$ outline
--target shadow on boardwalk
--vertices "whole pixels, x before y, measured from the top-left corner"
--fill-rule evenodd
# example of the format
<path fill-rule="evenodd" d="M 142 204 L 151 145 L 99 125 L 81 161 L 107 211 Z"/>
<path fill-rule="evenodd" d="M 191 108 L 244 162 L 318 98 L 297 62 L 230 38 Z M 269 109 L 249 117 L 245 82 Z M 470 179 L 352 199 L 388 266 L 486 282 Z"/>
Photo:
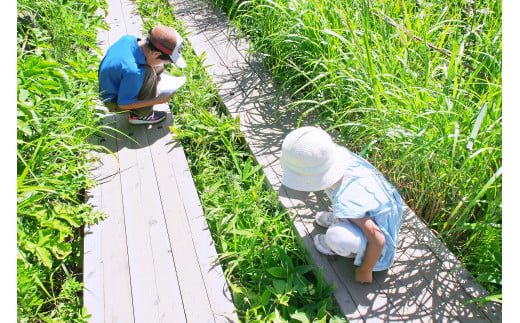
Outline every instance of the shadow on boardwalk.
<path fill-rule="evenodd" d="M 90 139 L 92 143 L 106 148 L 109 152 L 116 153 L 123 149 L 140 149 L 152 145 L 163 137 L 169 135 L 172 139 L 167 142 L 168 152 L 181 145 L 171 136 L 168 130 L 169 124 L 166 120 L 154 125 L 130 125 L 128 122 L 128 113 L 123 113 L 115 114 L 107 112 L 108 113 L 99 120 L 99 125 L 103 125 L 103 130 L 98 134 L 96 134 Z M 115 138 L 115 144 L 109 142 L 108 138 Z M 153 133 L 153 135 L 148 136 L 146 132 Z"/>

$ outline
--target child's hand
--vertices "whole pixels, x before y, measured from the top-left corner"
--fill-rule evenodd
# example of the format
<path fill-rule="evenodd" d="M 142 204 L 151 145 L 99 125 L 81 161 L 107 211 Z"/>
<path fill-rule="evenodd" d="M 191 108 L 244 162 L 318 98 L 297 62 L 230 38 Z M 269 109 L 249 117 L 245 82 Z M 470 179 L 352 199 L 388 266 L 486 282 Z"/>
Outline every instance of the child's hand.
<path fill-rule="evenodd" d="M 385 236 L 379 229 L 376 223 L 367 216 L 361 218 L 351 219 L 363 232 L 367 239 L 367 246 L 364 260 L 360 267 L 356 269 L 356 280 L 361 283 L 372 283 L 372 272 L 380 256 L 386 240 Z"/>
<path fill-rule="evenodd" d="M 363 267 L 360 267 L 356 268 L 356 281 L 358 281 L 360 283 L 372 283 L 372 271 L 365 271 L 361 268 Z"/>

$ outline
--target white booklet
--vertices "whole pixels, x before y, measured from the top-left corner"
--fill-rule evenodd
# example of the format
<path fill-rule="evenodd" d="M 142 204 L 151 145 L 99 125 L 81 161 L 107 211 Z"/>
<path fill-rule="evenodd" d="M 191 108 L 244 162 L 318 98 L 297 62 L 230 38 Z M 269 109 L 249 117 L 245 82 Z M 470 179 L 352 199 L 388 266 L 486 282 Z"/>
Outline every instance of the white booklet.
<path fill-rule="evenodd" d="M 164 73 L 161 75 L 161 79 L 159 83 L 157 88 L 158 94 L 167 93 L 173 94 L 175 92 L 183 85 L 185 84 L 186 80 L 186 76 L 182 76 L 178 77 L 172 76 Z"/>

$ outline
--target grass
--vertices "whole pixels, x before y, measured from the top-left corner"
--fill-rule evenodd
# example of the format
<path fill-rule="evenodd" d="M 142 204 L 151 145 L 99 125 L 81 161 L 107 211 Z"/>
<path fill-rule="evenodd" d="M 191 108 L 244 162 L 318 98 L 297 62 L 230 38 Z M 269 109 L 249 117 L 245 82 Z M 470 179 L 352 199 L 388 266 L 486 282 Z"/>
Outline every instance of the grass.
<path fill-rule="evenodd" d="M 255 50 L 263 54 L 272 73 L 294 97 L 293 105 L 316 111 L 320 116 L 317 122 L 327 129 L 338 129 L 340 142 L 367 159 L 384 172 L 398 188 L 411 208 L 429 224 L 489 291 L 501 298 L 502 280 L 502 193 L 501 174 L 502 107 L 501 62 L 502 41 L 501 20 L 502 9 L 500 1 L 398 1 L 394 2 L 361 0 L 348 2 L 312 0 L 251 0 L 216 0 L 211 2 L 225 10 L 238 28 L 254 43 Z"/>
<path fill-rule="evenodd" d="M 96 0 L 89 0 L 71 3 L 44 1 L 37 2 L 22 0 L 17 2 L 18 12 L 17 35 L 17 258 L 17 314 L 19 322 L 86 322 L 87 314 L 82 308 L 82 240 L 82 228 L 85 223 L 91 223 L 101 216 L 85 203 L 85 189 L 93 184 L 88 171 L 90 164 L 88 157 L 93 146 L 88 143 L 88 138 L 98 130 L 96 123 L 97 117 L 94 107 L 97 96 L 96 82 L 97 78 L 96 67 L 99 61 L 94 53 L 97 30 L 103 23 L 95 11 L 105 4 Z"/>

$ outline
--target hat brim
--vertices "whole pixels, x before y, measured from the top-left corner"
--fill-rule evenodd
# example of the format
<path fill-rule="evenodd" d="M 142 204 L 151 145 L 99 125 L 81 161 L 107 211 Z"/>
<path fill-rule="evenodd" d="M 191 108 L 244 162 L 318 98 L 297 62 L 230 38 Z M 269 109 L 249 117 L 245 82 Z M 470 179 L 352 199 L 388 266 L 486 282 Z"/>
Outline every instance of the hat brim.
<path fill-rule="evenodd" d="M 176 45 L 170 56 L 170 58 L 175 65 L 180 68 L 184 68 L 188 66 L 187 65 L 181 54 L 181 49 L 184 44 L 184 41 L 182 37 L 176 31 Z"/>
<path fill-rule="evenodd" d="M 170 58 L 175 65 L 180 68 L 184 68 L 187 67 L 187 64 L 181 55 L 178 55 L 175 53 L 171 55 L 170 54 Z"/>
<path fill-rule="evenodd" d="M 305 175 L 294 171 L 285 166 L 284 158 L 281 159 L 281 165 L 284 171 L 282 178 L 282 184 L 292 189 L 300 191 L 319 191 L 330 187 L 340 179 L 343 175 L 347 166 L 348 166 L 350 158 L 350 152 L 344 147 L 337 145 L 336 144 L 334 156 L 335 159 L 330 167 L 318 173 L 311 175 Z"/>

